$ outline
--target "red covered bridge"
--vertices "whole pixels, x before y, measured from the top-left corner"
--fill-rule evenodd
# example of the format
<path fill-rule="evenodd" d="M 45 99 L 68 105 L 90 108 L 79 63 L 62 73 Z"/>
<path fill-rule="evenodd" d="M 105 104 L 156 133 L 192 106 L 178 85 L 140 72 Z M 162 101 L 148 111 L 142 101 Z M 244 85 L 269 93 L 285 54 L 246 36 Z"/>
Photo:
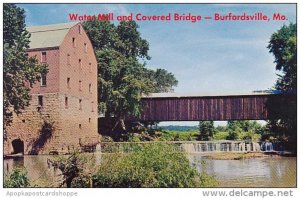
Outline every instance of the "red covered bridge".
<path fill-rule="evenodd" d="M 286 95 L 269 91 L 257 91 L 255 92 L 246 93 L 218 94 L 201 94 L 179 95 L 172 93 L 158 93 L 143 97 L 144 110 L 139 120 L 142 121 L 191 121 L 212 120 L 216 121 L 229 120 L 265 120 L 275 118 L 279 118 L 275 112 L 290 111 L 286 101 L 293 97 L 295 95 Z"/>

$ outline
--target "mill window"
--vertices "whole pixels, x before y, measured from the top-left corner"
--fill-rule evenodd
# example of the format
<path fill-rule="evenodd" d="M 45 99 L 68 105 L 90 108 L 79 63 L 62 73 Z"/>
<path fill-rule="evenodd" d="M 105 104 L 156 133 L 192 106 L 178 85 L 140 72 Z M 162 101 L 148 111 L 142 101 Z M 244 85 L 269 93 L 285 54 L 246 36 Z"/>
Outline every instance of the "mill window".
<path fill-rule="evenodd" d="M 82 81 L 80 79 L 79 84 L 79 91 L 82 91 Z"/>
<path fill-rule="evenodd" d="M 41 57 L 41 62 L 44 63 L 47 61 L 47 56 L 46 52 L 42 52 Z"/>
<path fill-rule="evenodd" d="M 43 105 L 43 96 L 38 96 L 38 106 L 42 107 Z"/>
<path fill-rule="evenodd" d="M 93 64 L 89 63 L 89 71 L 91 74 L 92 70 L 92 65 Z"/>
<path fill-rule="evenodd" d="M 41 86 L 46 86 L 47 84 L 47 78 L 46 74 L 42 74 L 41 77 Z"/>
<path fill-rule="evenodd" d="M 76 47 L 76 40 L 73 36 L 72 41 L 73 48 L 74 47 Z"/>
<path fill-rule="evenodd" d="M 82 110 L 82 99 L 79 99 L 79 110 Z"/>
<path fill-rule="evenodd" d="M 87 45 L 88 44 L 84 43 L 84 52 L 87 53 Z"/>
<path fill-rule="evenodd" d="M 69 54 L 67 54 L 67 64 L 70 65 L 71 55 Z"/>
<path fill-rule="evenodd" d="M 67 88 L 71 89 L 70 88 L 70 78 L 67 78 Z"/>
<path fill-rule="evenodd" d="M 68 97 L 65 97 L 65 107 L 67 110 L 68 106 Z"/>
<path fill-rule="evenodd" d="M 78 62 L 79 64 L 79 68 L 82 69 L 82 60 L 80 58 Z"/>

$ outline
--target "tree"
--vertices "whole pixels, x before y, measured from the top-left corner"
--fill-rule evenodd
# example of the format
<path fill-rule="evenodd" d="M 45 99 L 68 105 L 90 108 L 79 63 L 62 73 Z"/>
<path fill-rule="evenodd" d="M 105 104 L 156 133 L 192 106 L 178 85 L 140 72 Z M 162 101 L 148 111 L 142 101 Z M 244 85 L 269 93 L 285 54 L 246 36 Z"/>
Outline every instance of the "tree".
<path fill-rule="evenodd" d="M 4 119 L 4 131 L 6 135 L 5 128 L 12 122 L 13 112 L 19 114 L 29 103 L 30 99 L 30 95 L 29 93 L 30 89 L 35 82 L 40 80 L 41 75 L 47 72 L 47 65 L 39 65 L 35 57 L 28 58 L 26 55 L 26 51 L 29 47 L 29 42 L 30 35 L 26 29 L 25 24 L 25 11 L 13 4 L 3 4 L 3 41 L 4 45 L 3 62 L 3 79 Z"/>
<path fill-rule="evenodd" d="M 227 122 L 227 129 L 229 134 L 228 135 L 227 139 L 232 140 L 242 139 L 243 138 L 252 139 L 252 137 L 256 134 L 261 134 L 264 129 L 260 124 L 255 121 L 245 120 L 240 120 L 234 121 L 232 120 Z M 244 137 L 240 137 L 243 136 L 242 133 L 244 133 Z"/>
<path fill-rule="evenodd" d="M 169 92 L 173 91 L 173 87 L 176 86 L 177 86 L 178 82 L 173 74 L 164 69 L 159 69 L 155 70 L 148 70 L 148 72 L 146 72 L 147 75 L 150 79 L 154 86 L 154 92 L 158 93 L 163 92 Z"/>
<path fill-rule="evenodd" d="M 199 139 L 202 140 L 206 140 L 204 141 L 211 139 L 213 136 L 215 132 L 214 124 L 213 121 L 199 121 L 199 128 L 200 134 Z"/>
<path fill-rule="evenodd" d="M 117 121 L 116 124 L 121 123 L 123 129 L 126 130 L 124 121 L 127 116 L 139 117 L 141 113 L 142 109 L 141 99 L 143 94 L 148 94 L 155 91 L 159 86 L 161 90 L 171 90 L 173 86 L 177 85 L 177 81 L 173 75 L 163 70 L 159 70 L 157 77 L 168 79 L 161 82 L 155 77 L 156 72 L 146 68 L 146 63 L 140 63 L 140 60 L 148 60 L 151 58 L 148 54 L 149 48 L 149 44 L 146 40 L 141 38 L 140 32 L 138 30 L 139 27 L 135 21 L 122 21 L 116 26 L 108 21 L 90 21 L 88 22 L 82 23 L 93 45 L 98 63 L 98 95 L 99 111 L 104 114 L 106 118 L 110 118 L 115 117 Z"/>
<path fill-rule="evenodd" d="M 275 88 L 286 93 L 295 93 L 297 89 L 297 42 L 296 38 L 297 30 L 296 24 L 291 23 L 287 26 L 285 25 L 280 28 L 277 32 L 273 33 L 269 42 L 268 48 L 270 53 L 273 53 L 275 59 L 274 62 L 276 65 L 276 70 L 281 71 L 284 75 L 278 75 L 279 77 L 276 83 Z"/>
<path fill-rule="evenodd" d="M 239 139 L 239 135 L 241 132 L 242 131 L 240 126 L 241 126 L 239 122 L 240 121 L 228 121 L 227 124 L 228 135 L 227 139 L 231 140 L 235 140 Z"/>
<path fill-rule="evenodd" d="M 279 132 L 278 135 L 288 137 L 292 140 L 296 140 L 297 122 L 297 98 L 296 94 L 297 90 L 297 44 L 296 39 L 297 29 L 296 24 L 292 24 L 287 25 L 283 25 L 277 32 L 273 33 L 270 39 L 268 47 L 269 52 L 273 54 L 275 59 L 274 62 L 276 65 L 276 70 L 281 72 L 275 85 L 275 88 L 284 94 L 290 95 L 289 99 L 281 102 L 287 104 L 287 109 L 283 109 L 278 112 L 272 112 L 280 115 L 281 119 L 273 120 L 269 121 L 268 128 Z"/>

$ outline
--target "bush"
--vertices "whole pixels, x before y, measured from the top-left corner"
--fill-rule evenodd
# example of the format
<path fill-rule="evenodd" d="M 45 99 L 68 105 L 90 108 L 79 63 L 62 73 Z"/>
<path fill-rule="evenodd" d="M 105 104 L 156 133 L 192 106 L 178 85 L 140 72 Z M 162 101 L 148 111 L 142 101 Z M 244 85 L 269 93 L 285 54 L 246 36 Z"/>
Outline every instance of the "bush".
<path fill-rule="evenodd" d="M 216 132 L 218 133 L 214 134 L 213 139 L 216 140 L 226 140 L 229 135 L 229 133 L 227 132 Z"/>
<path fill-rule="evenodd" d="M 260 139 L 261 137 L 261 135 L 259 134 L 257 134 L 252 131 L 248 131 L 246 132 L 241 132 L 239 135 L 239 139 L 245 140 L 249 140 L 256 141 Z"/>
<path fill-rule="evenodd" d="M 96 174 L 92 176 L 93 187 L 209 187 L 216 186 L 217 184 L 216 180 L 212 177 L 205 174 L 199 174 L 195 168 L 191 167 L 189 160 L 184 153 L 178 152 L 177 147 L 167 144 L 155 143 L 153 144 L 146 144 L 138 150 L 129 154 L 117 154 L 105 155 Z"/>
<path fill-rule="evenodd" d="M 7 188 L 15 188 L 30 187 L 30 183 L 27 174 L 28 174 L 26 169 L 24 168 L 15 168 L 9 175 L 5 176 L 4 183 L 4 187 Z"/>
<path fill-rule="evenodd" d="M 78 152 L 74 152 L 73 154 L 68 157 L 62 156 L 58 156 L 55 160 L 48 162 L 51 163 L 53 167 L 58 168 L 61 172 L 63 179 L 60 183 L 60 187 L 66 187 L 70 188 L 70 187 L 74 188 L 79 187 L 90 187 L 90 179 L 91 175 L 94 169 L 95 164 L 95 160 L 94 156 L 87 155 L 81 154 Z"/>
<path fill-rule="evenodd" d="M 195 141 L 197 139 L 199 132 L 200 131 L 162 131 L 161 135 L 158 139 L 158 140 L 163 141 Z"/>

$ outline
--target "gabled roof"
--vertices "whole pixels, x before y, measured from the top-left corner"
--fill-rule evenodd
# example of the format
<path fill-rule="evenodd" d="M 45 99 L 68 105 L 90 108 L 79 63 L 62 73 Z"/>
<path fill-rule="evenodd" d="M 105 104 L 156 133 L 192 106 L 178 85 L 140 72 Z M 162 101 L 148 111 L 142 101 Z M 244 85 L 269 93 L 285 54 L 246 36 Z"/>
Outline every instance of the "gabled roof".
<path fill-rule="evenodd" d="M 56 47 L 60 46 L 60 45 L 68 32 L 70 28 L 71 28 L 77 24 L 79 23 L 77 22 L 71 22 L 73 23 L 68 23 L 54 24 L 48 25 L 36 26 L 28 27 L 27 29 L 30 33 L 31 34 L 29 48 L 32 49 L 41 48 Z"/>
<path fill-rule="evenodd" d="M 277 90 L 259 90 L 257 91 L 232 92 L 217 92 L 199 93 L 181 93 L 183 94 L 177 93 L 151 93 L 148 95 L 144 95 L 143 98 L 174 98 L 193 97 L 205 97 L 232 96 L 248 96 L 261 95 L 265 95 L 280 94 L 281 92 Z"/>

